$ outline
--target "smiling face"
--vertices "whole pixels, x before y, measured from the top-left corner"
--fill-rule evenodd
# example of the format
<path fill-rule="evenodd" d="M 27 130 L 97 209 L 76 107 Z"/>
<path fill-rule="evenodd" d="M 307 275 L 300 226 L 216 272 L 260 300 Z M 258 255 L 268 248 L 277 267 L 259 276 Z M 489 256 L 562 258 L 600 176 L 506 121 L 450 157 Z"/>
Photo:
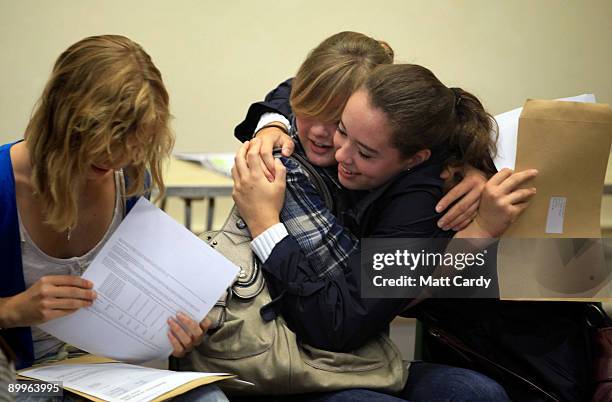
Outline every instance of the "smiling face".
<path fill-rule="evenodd" d="M 86 176 L 88 180 L 96 180 L 104 177 L 110 174 L 116 170 L 118 170 L 130 164 L 128 160 L 124 159 L 120 163 L 120 161 L 105 159 L 107 160 L 96 161 L 90 165 L 90 170 L 88 171 Z"/>
<path fill-rule="evenodd" d="M 324 122 L 313 118 L 296 115 L 297 131 L 300 141 L 305 150 L 308 160 L 316 166 L 323 167 L 335 166 L 336 162 L 334 157 L 335 151 L 333 140 L 334 135 L 337 126 L 337 122 Z"/>
<path fill-rule="evenodd" d="M 89 169 L 86 174 L 86 180 L 99 180 L 109 175 L 116 170 L 126 167 L 135 162 L 134 156 L 136 155 L 135 149 L 137 149 L 138 145 L 135 138 L 133 136 L 127 139 L 127 146 L 119 142 L 110 146 L 110 153 L 105 150 L 93 157 L 89 165 Z"/>
<path fill-rule="evenodd" d="M 338 165 L 338 176 L 341 184 L 350 190 L 369 190 L 380 186 L 401 172 L 417 164 L 415 158 L 403 158 L 399 151 L 392 145 L 392 138 L 393 130 L 388 121 L 387 117 L 383 111 L 371 105 L 367 91 L 359 90 L 349 98 L 334 136 L 334 144 L 337 148 L 335 155 Z"/>

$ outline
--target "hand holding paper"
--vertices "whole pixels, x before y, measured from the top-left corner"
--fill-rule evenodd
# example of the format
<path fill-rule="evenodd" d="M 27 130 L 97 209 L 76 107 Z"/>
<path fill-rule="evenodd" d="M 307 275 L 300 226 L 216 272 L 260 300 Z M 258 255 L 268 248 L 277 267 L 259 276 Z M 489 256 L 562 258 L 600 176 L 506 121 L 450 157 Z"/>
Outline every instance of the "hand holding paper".
<path fill-rule="evenodd" d="M 203 338 L 211 323 L 209 319 L 205 319 L 199 322 L 195 321 L 180 311 L 175 318 L 169 318 L 168 323 L 170 327 L 168 334 L 169 339 L 172 345 L 173 349 L 172 355 L 178 358 L 183 357 L 193 349 L 193 348 L 201 343 Z"/>
<path fill-rule="evenodd" d="M 95 293 L 92 289 L 92 283 L 77 276 L 71 275 L 51 275 L 42 277 L 26 290 L 14 296 L 5 299 L 3 309 L 4 313 L 0 322 L 9 327 L 25 327 L 43 323 L 72 313 L 81 308 L 91 306 L 95 297 Z"/>
<path fill-rule="evenodd" d="M 536 169 L 531 169 L 514 173 L 509 169 L 502 169 L 488 181 L 483 192 L 478 212 L 474 221 L 484 232 L 486 237 L 494 238 L 500 236 L 517 218 L 527 207 L 531 198 L 536 194 L 536 187 L 524 188 L 519 188 L 520 186 L 536 177 L 538 173 Z"/>
<path fill-rule="evenodd" d="M 173 349 L 180 354 L 197 342 L 197 338 L 179 340 L 182 347 L 173 347 L 168 336 L 169 327 L 168 320 L 182 311 L 194 320 L 203 319 L 221 294 L 231 283 L 239 271 L 237 267 L 145 199 L 140 199 L 82 276 L 93 283 L 98 296 L 92 307 L 79 310 L 73 314 L 41 325 L 42 329 L 70 344 L 94 354 L 124 361 L 140 362 L 167 357 Z"/>

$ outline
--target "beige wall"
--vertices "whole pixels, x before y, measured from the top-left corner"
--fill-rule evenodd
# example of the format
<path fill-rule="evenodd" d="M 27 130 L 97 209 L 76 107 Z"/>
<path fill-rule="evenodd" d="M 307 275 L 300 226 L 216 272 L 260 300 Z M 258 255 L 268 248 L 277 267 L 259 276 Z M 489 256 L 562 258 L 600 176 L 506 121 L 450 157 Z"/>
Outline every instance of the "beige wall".
<path fill-rule="evenodd" d="M 389 41 L 394 47 L 399 61 L 419 63 L 432 68 L 446 84 L 463 87 L 476 93 L 494 114 L 520 105 L 528 97 L 552 98 L 593 91 L 602 102 L 612 102 L 612 80 L 609 75 L 612 61 L 612 0 L 525 1 L 431 1 L 361 0 L 341 1 L 319 0 L 199 1 L 123 0 L 98 1 L 76 0 L 35 1 L 0 0 L 0 89 L 0 144 L 19 137 L 56 57 L 70 44 L 85 36 L 106 33 L 124 34 L 141 43 L 161 70 L 171 95 L 178 151 L 230 151 L 236 147 L 231 135 L 233 126 L 241 119 L 248 105 L 281 80 L 293 74 L 307 52 L 325 37 L 340 30 L 357 30 Z"/>

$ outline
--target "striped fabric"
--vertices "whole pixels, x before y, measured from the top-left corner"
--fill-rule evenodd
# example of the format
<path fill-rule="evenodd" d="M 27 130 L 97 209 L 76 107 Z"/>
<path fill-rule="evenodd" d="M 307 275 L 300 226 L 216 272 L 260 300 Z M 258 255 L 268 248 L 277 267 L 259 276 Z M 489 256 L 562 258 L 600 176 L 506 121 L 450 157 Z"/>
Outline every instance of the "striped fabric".
<path fill-rule="evenodd" d="M 319 277 L 343 275 L 342 267 L 347 265 L 348 257 L 358 249 L 358 240 L 350 232 L 339 223 L 337 219 L 326 206 L 323 199 L 309 179 L 307 175 L 297 162 L 289 158 L 280 158 L 287 169 L 287 183 L 285 201 L 280 217 L 290 235 L 293 236 L 317 273 Z M 325 169 L 316 167 L 316 169 L 321 175 L 336 199 L 339 195 L 337 178 Z M 296 146 L 296 152 L 304 153 L 298 142 Z"/>
<path fill-rule="evenodd" d="M 15 374 L 13 364 L 8 362 L 7 358 L 0 348 L 0 402 L 14 401 L 13 397 L 8 391 L 8 383 L 15 383 Z"/>

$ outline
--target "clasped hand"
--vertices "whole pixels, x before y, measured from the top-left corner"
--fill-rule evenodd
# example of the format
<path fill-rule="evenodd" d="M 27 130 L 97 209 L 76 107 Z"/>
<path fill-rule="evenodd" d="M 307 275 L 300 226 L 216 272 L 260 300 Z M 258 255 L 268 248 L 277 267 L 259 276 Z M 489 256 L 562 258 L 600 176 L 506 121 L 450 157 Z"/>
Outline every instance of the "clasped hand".
<path fill-rule="evenodd" d="M 280 222 L 279 217 L 284 202 L 286 183 L 286 169 L 279 159 L 274 159 L 274 177 L 271 181 L 266 175 L 265 165 L 260 155 L 262 141 L 256 138 L 251 141 L 245 142 L 238 151 L 235 157 L 235 162 L 232 172 L 234 183 L 232 196 L 237 206 L 241 216 L 248 226 L 253 239 L 271 226 Z"/>

